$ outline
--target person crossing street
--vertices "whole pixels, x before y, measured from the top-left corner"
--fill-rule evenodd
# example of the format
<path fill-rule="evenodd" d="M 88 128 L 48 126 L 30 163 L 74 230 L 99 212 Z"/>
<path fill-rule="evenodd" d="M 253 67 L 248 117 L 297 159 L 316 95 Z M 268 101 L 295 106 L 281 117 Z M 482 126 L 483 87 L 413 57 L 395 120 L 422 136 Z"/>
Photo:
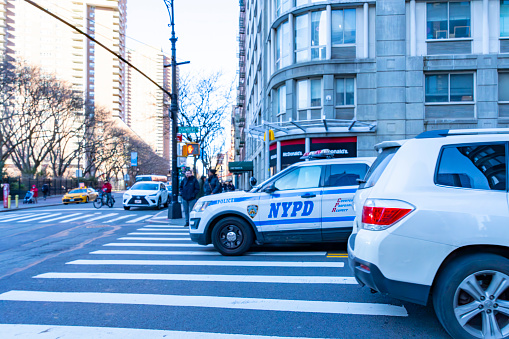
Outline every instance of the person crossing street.
<path fill-rule="evenodd" d="M 181 181 L 180 186 L 180 193 L 182 200 L 186 222 L 185 226 L 189 226 L 190 213 L 192 210 L 196 201 L 198 195 L 200 191 L 200 186 L 198 180 L 194 176 L 192 170 L 187 170 L 185 173 L 185 178 Z"/>

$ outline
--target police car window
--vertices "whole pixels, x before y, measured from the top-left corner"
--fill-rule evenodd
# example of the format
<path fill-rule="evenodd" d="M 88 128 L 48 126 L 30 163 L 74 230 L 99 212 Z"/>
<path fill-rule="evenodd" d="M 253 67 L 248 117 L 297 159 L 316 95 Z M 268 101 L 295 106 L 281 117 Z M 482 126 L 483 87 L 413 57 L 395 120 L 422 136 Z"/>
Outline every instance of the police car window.
<path fill-rule="evenodd" d="M 322 166 L 307 166 L 303 167 L 299 167 L 292 171 L 286 175 L 278 179 L 274 183 L 275 187 L 279 190 L 304 189 L 307 188 L 312 188 L 319 187 L 320 183 L 320 179 L 322 170 Z"/>
<path fill-rule="evenodd" d="M 506 157 L 504 144 L 473 144 L 471 145 L 456 147 L 445 147 L 442 152 L 435 181 L 436 184 L 455 187 L 491 190 L 506 190 Z"/>
<path fill-rule="evenodd" d="M 331 164 L 330 167 L 330 174 L 325 180 L 325 186 L 328 187 L 343 186 L 347 186 L 358 185 L 357 179 L 363 179 L 369 167 L 365 164 Z"/>

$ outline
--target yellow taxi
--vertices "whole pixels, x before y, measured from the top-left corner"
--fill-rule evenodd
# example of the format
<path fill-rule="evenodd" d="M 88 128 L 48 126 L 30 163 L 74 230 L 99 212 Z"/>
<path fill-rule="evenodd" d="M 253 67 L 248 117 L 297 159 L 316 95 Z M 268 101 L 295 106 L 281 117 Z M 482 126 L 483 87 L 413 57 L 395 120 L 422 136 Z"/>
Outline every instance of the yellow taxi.
<path fill-rule="evenodd" d="M 97 197 L 98 196 L 98 192 L 93 189 L 84 187 L 80 188 L 77 188 L 73 189 L 63 196 L 62 201 L 65 206 L 69 203 L 79 203 L 83 202 L 86 203 L 90 201 L 94 201 Z"/>

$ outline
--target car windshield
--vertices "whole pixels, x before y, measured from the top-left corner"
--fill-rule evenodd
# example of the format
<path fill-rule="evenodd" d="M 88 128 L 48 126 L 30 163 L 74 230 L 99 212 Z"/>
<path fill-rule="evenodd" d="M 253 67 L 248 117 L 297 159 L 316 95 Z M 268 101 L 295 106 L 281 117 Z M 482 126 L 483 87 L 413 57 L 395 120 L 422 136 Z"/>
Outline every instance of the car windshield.
<path fill-rule="evenodd" d="M 156 191 L 159 189 L 159 185 L 158 184 L 146 183 L 140 183 L 142 182 L 134 184 L 131 188 L 131 190 L 149 190 Z"/>
<path fill-rule="evenodd" d="M 87 193 L 86 189 L 74 189 L 69 192 L 70 194 L 83 193 Z"/>

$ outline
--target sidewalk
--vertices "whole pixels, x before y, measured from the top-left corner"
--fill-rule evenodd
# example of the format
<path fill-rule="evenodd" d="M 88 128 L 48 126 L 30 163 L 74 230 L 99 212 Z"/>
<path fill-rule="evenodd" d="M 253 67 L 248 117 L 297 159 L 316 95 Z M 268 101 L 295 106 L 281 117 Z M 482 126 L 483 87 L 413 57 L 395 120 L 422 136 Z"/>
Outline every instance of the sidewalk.
<path fill-rule="evenodd" d="M 62 196 L 60 195 L 56 196 L 51 196 L 47 197 L 46 201 L 42 196 L 37 198 L 38 203 L 34 204 L 23 204 L 23 197 L 19 198 L 18 208 L 15 207 L 15 201 L 13 196 L 11 199 L 11 208 L 9 209 L 3 207 L 3 200 L 0 204 L 0 212 L 10 212 L 18 210 L 23 210 L 28 209 L 45 207 L 52 206 L 62 205 Z"/>

